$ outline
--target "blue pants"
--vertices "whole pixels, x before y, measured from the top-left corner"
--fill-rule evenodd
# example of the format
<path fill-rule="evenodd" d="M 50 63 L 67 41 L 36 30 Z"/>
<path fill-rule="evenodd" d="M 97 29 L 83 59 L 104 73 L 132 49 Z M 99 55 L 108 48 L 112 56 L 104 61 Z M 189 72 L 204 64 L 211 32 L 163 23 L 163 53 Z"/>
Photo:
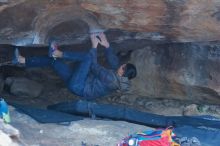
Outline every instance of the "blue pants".
<path fill-rule="evenodd" d="M 88 53 L 69 52 L 65 52 L 65 54 L 62 59 L 58 59 L 58 58 L 55 60 L 52 58 L 46 56 L 34 57 L 26 58 L 26 67 L 40 67 L 51 66 L 60 77 L 64 80 L 68 87 L 70 91 L 71 91 L 77 95 L 82 96 L 83 98 L 83 93 L 86 82 L 86 80 L 90 71 L 91 61 L 92 63 L 91 55 Z M 78 68 L 73 70 L 66 64 L 65 64 L 63 59 L 68 60 L 75 61 L 79 61 L 79 63 L 80 63 Z"/>

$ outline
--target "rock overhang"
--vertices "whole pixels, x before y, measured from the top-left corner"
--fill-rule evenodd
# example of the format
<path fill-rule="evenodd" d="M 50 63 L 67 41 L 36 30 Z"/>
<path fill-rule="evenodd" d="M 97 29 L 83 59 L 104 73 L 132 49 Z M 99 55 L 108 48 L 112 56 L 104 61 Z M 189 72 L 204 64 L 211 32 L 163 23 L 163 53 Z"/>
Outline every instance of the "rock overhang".
<path fill-rule="evenodd" d="M 218 41 L 220 37 L 219 12 L 219 8 L 220 2 L 217 0 L 208 1 L 192 0 L 171 0 L 173 1 L 165 0 L 144 0 L 122 1 L 82 0 L 63 0 L 62 2 L 57 0 L 41 0 L 37 1 L 31 0 L 5 0 L 0 3 L 0 19 L 2 20 L 0 26 L 0 43 L 3 44 L 26 45 L 35 44 L 47 44 L 48 39 L 59 33 L 58 39 L 65 44 L 70 44 L 83 42 L 86 38 L 87 29 L 102 27 L 106 29 L 116 29 L 121 31 L 134 32 L 140 33 L 139 37 L 148 37 L 149 40 L 153 41 L 157 40 L 176 42 L 191 42 Z M 70 41 L 74 39 L 79 41 Z"/>

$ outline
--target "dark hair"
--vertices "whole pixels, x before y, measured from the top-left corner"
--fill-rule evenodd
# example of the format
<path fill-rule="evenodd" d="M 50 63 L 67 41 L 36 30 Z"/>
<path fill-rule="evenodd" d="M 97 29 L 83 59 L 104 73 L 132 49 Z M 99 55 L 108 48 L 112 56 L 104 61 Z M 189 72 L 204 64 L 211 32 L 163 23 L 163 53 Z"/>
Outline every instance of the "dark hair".
<path fill-rule="evenodd" d="M 124 69 L 124 73 L 123 76 L 128 78 L 129 80 L 136 77 L 137 73 L 136 68 L 133 64 L 129 63 L 127 63 Z"/>

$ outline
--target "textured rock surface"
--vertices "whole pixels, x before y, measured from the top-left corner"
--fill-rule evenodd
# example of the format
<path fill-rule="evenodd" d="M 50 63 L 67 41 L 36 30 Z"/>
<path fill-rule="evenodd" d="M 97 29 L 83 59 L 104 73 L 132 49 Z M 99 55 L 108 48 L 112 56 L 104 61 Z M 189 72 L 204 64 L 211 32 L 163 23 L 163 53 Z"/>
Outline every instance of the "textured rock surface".
<path fill-rule="evenodd" d="M 0 146 L 20 146 L 24 145 L 20 143 L 19 140 L 20 133 L 17 129 L 12 126 L 8 124 L 5 124 L 0 118 Z"/>
<path fill-rule="evenodd" d="M 123 61 L 129 60 L 137 65 L 138 69 L 138 78 L 134 80 L 134 86 L 133 90 L 139 95 L 157 98 L 168 98 L 203 102 L 220 103 L 220 99 L 219 95 L 220 91 L 219 63 L 220 52 L 219 48 L 220 28 L 219 22 L 220 18 L 219 8 L 220 4 L 219 0 L 131 0 L 61 0 L 63 1 L 55 0 L 6 0 L 0 2 L 0 19 L 4 21 L 0 25 L 0 44 L 5 43 L 18 45 L 39 44 L 47 44 L 48 40 L 53 38 L 64 44 L 75 44 L 68 49 L 77 50 L 88 50 L 89 46 L 89 39 L 88 34 L 89 30 L 101 27 L 108 29 L 106 33 L 116 51 Z M 21 50 L 22 54 L 36 55 L 36 53 L 27 49 L 26 53 Z M 193 43 L 183 43 L 183 44 L 169 43 L 170 41 L 177 42 L 195 42 Z M 5 56 L 4 53 L 0 52 L 0 57 Z M 40 48 L 35 48 L 35 52 L 40 51 Z M 217 39 L 216 43 L 210 42 Z M 1 51 L 6 49 L 0 47 Z M 130 60 L 128 56 L 132 54 Z"/>
<path fill-rule="evenodd" d="M 195 103 L 209 103 L 220 104 L 220 70 L 219 66 L 220 62 L 220 46 L 218 42 L 200 43 L 177 43 L 155 44 L 150 44 L 144 39 L 137 40 L 133 39 L 129 39 L 129 40 L 117 42 L 117 41 L 112 42 L 112 46 L 119 56 L 122 63 L 130 62 L 133 63 L 137 66 L 138 76 L 132 82 L 132 93 L 138 97 L 138 96 L 154 98 L 163 98 L 183 100 Z M 25 74 L 19 75 L 39 82 L 44 81 L 49 84 L 44 85 L 49 87 L 53 84 L 58 85 L 61 80 L 56 76 L 54 76 L 53 70 L 48 71 L 44 68 L 27 69 Z M 26 55 L 28 51 L 31 56 L 36 56 L 40 54 L 31 50 L 37 51 L 44 50 L 44 56 L 47 52 L 47 48 L 22 49 L 20 53 Z M 75 45 L 66 47 L 61 47 L 62 50 L 85 50 L 89 48 L 86 44 L 79 46 Z M 112 40 L 112 33 L 119 33 L 120 31 L 113 32 L 109 31 L 108 34 L 109 40 Z M 49 94 L 44 96 L 50 96 L 49 93 L 53 94 L 53 90 L 57 90 L 55 89 L 43 91 Z M 105 62 L 103 58 L 98 58 L 101 65 Z M 100 57 L 103 53 L 103 49 L 99 48 L 99 53 Z M 119 40 L 123 35 L 119 34 L 117 40 Z M 67 90 L 64 85 L 59 88 Z M 5 72 L 11 70 L 5 68 Z M 67 95 L 63 92 L 65 96 L 70 97 Z M 60 97 L 63 95 L 59 93 Z M 121 32 L 123 34 L 127 33 Z"/>
<path fill-rule="evenodd" d="M 10 77 L 6 79 L 6 84 L 9 86 L 10 90 L 11 93 L 17 96 L 24 97 L 38 97 L 42 91 L 43 90 L 43 86 L 40 84 L 36 82 L 26 78 L 10 78 Z"/>
<path fill-rule="evenodd" d="M 220 29 L 219 24 L 219 4 L 220 4 L 218 0 L 212 0 L 208 1 L 204 0 L 171 0 L 147 0 L 125 1 L 127 0 L 119 1 L 115 0 L 111 1 L 83 0 L 82 7 L 95 13 L 98 17 L 99 22 L 104 25 L 113 28 L 117 28 L 147 32 L 157 32 L 161 33 L 161 36 L 164 36 L 168 39 L 180 41 L 196 41 L 215 40 L 219 40 L 219 33 Z"/>
<path fill-rule="evenodd" d="M 3 90 L 4 86 L 4 80 L 1 74 L 0 77 L 0 94 Z"/>
<path fill-rule="evenodd" d="M 85 40 L 89 28 L 96 28 L 100 25 L 107 29 L 111 28 L 131 31 L 142 32 L 146 35 L 152 35 L 151 40 L 157 39 L 162 40 L 168 40 L 186 42 L 219 40 L 220 36 L 220 27 L 219 23 L 220 17 L 219 7 L 220 3 L 218 0 L 156 0 L 110 0 L 64 0 L 60 1 L 56 0 L 5 0 L 0 2 L 0 17 L 1 21 L 0 28 L 0 43 L 12 43 L 17 45 L 36 44 L 45 44 L 50 37 L 55 37 L 64 43 L 72 44 L 77 42 L 81 42 Z"/>
<path fill-rule="evenodd" d="M 199 111 L 198 110 L 198 106 L 194 104 L 193 104 L 191 105 L 190 105 L 186 107 L 185 108 L 183 112 L 183 115 L 188 116 L 194 115 L 198 115 Z"/>
<path fill-rule="evenodd" d="M 153 46 L 148 46 L 143 49 L 135 50 L 131 55 L 131 62 L 137 65 L 138 70 L 138 74 L 137 78 L 133 80 L 133 89 L 135 93 L 144 96 L 154 97 L 161 98 L 172 98 L 186 100 L 191 100 L 195 102 L 214 103 L 220 103 L 220 88 L 219 75 L 220 71 L 218 66 L 220 62 L 218 45 L 194 44 L 166 44 L 161 45 Z"/>

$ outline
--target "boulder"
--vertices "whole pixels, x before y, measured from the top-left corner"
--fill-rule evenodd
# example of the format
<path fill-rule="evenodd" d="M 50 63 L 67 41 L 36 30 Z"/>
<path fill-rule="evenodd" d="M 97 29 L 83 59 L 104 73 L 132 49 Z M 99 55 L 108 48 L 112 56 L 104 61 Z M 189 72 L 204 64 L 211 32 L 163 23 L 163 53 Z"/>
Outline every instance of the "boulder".
<path fill-rule="evenodd" d="M 6 79 L 6 83 L 9 87 L 10 85 L 10 92 L 15 95 L 17 96 L 24 97 L 38 97 L 41 93 L 43 89 L 43 86 L 40 84 L 32 80 L 30 80 L 26 78 L 20 78 L 10 77 Z"/>

